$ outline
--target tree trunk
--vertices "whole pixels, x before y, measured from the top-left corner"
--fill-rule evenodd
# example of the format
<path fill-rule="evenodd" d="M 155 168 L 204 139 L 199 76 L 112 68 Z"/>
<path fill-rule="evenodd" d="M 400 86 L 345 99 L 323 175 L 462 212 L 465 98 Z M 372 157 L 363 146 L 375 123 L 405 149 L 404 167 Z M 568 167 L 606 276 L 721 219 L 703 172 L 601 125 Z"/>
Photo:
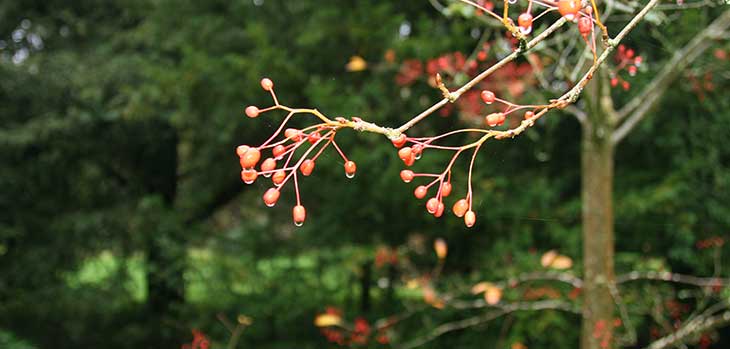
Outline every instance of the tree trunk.
<path fill-rule="evenodd" d="M 610 138 L 614 128 L 607 113 L 603 112 L 598 104 L 598 92 L 592 93 L 593 106 L 583 124 L 581 148 L 582 170 L 582 226 L 584 274 L 581 349 L 606 349 L 613 348 L 613 323 L 614 303 L 609 286 L 614 282 L 614 237 L 613 214 L 613 178 L 614 146 Z M 591 84 L 595 92 L 600 85 L 596 81 Z"/>

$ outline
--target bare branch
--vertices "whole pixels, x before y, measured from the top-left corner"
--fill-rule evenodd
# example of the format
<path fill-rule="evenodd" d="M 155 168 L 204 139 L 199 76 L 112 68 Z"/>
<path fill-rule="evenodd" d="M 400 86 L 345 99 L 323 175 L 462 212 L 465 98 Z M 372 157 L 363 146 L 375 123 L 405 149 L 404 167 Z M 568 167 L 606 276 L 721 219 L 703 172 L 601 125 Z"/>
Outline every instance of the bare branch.
<path fill-rule="evenodd" d="M 730 311 L 725 311 L 724 313 L 713 316 L 700 316 L 687 322 L 679 329 L 673 333 L 655 341 L 644 349 L 660 349 L 675 345 L 682 342 L 692 335 L 706 332 L 715 328 L 721 327 L 730 323 Z"/>
<path fill-rule="evenodd" d="M 659 73 L 644 89 L 641 93 L 619 110 L 618 114 L 619 120 L 629 117 L 616 129 L 612 138 L 614 144 L 618 143 L 645 117 L 648 112 L 660 99 L 683 70 L 711 46 L 711 40 L 723 34 L 730 25 L 730 10 L 723 13 L 711 24 L 696 36 L 682 49 L 676 52 Z"/>
<path fill-rule="evenodd" d="M 481 325 L 508 314 L 519 311 L 533 311 L 553 309 L 554 310 L 560 310 L 577 314 L 581 312 L 570 303 L 561 301 L 549 300 L 545 301 L 529 302 L 524 302 L 501 305 L 497 305 L 498 309 L 483 314 L 452 322 L 445 323 L 437 327 L 423 337 L 412 341 L 400 347 L 406 349 L 415 348 L 427 343 L 443 335 L 451 332 Z"/>
<path fill-rule="evenodd" d="M 701 287 L 730 286 L 730 279 L 719 278 L 715 277 L 700 277 L 689 275 L 666 272 L 636 272 L 636 271 L 624 275 L 616 276 L 616 284 L 626 283 L 627 282 L 641 280 L 651 280 L 671 282 L 698 286 Z"/>

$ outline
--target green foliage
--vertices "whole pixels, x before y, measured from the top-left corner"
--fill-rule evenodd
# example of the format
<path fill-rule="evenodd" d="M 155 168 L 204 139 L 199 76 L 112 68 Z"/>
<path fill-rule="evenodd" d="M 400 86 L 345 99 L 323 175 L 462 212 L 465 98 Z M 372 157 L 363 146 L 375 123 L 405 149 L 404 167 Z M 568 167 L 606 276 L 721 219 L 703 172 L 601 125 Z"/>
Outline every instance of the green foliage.
<path fill-rule="evenodd" d="M 540 255 L 553 248 L 575 259 L 574 273 L 580 276 L 579 124 L 558 112 L 516 140 L 489 143 L 478 158 L 474 173 L 478 224 L 470 231 L 456 218 L 434 220 L 398 178 L 401 165 L 388 141 L 377 135 L 342 132 L 337 141 L 358 164 L 357 177 L 347 180 L 337 154 L 324 154 L 312 177 L 302 180 L 302 197 L 309 211 L 306 225 L 296 230 L 290 222 L 293 191 L 285 189 L 277 207 L 268 210 L 261 201 L 266 179 L 246 188 L 240 182 L 234 149 L 238 143 L 260 143 L 278 126 L 279 115 L 243 120 L 243 105 L 271 103 L 257 84 L 262 75 L 274 79 L 279 97 L 290 105 L 319 108 L 328 115 L 362 116 L 379 124 L 398 125 L 429 105 L 440 94 L 422 81 L 406 88 L 394 84 L 400 61 L 412 58 L 426 60 L 454 50 L 470 54 L 477 42 L 470 32 L 482 25 L 468 13 L 444 18 L 425 1 L 259 1 L 199 1 L 10 1 L 0 4 L 0 39 L 12 44 L 0 51 L 0 189 L 0 348 L 96 347 L 101 348 L 176 347 L 188 340 L 190 328 L 202 329 L 221 347 L 229 335 L 215 315 L 252 316 L 253 324 L 244 331 L 239 348 L 316 348 L 325 344 L 311 320 L 329 304 L 342 308 L 350 319 L 361 315 L 371 320 L 404 311 L 405 305 L 422 304 L 421 292 L 404 287 L 405 269 L 392 280 L 393 290 L 383 284 L 391 276 L 385 267 L 366 272 L 379 246 L 392 246 L 418 270 L 430 269 L 436 262 L 429 245 L 435 237 L 444 237 L 450 245 L 439 290 L 466 293 L 475 282 L 507 278 L 540 269 Z M 727 243 L 716 250 L 697 250 L 696 241 L 713 236 L 730 237 L 730 146 L 726 146 L 730 123 L 727 81 L 718 74 L 715 90 L 699 101 L 681 82 L 667 94 L 661 106 L 620 146 L 616 155 L 617 270 L 676 271 L 710 276 L 715 264 L 730 265 Z M 550 311 L 509 315 L 474 330 L 453 332 L 426 347 L 508 345 L 519 341 L 530 347 L 575 347 L 579 317 L 572 314 Z M 633 43 L 649 64 L 633 85 L 644 86 L 671 48 L 687 40 L 691 29 L 706 23 L 713 13 L 690 10 L 658 40 L 649 26 L 639 28 Z M 444 322 L 475 315 L 475 311 L 425 309 L 401 325 L 392 338 L 405 343 Z M 11 36 L 25 18 L 44 41 L 22 64 L 12 64 L 12 55 L 28 43 L 12 41 Z M 412 132 L 425 135 L 452 129 L 459 120 L 435 116 Z M 675 293 L 674 289 L 645 287 L 626 295 L 629 302 Z M 345 72 L 345 63 L 355 54 L 367 60 L 371 68 L 361 72 Z M 439 168 L 448 158 L 433 152 L 418 162 L 418 168 Z M 463 195 L 465 160 L 456 164 L 455 195 Z M 370 307 L 363 306 L 362 280 L 369 275 Z M 387 64 L 382 55 L 392 48 L 398 61 Z M 519 291 L 507 291 L 505 299 L 519 300 Z M 534 90 L 526 98 L 545 98 Z M 726 62 L 713 69 L 727 73 Z M 696 69 L 718 63 L 708 59 Z M 398 34 L 404 24 L 411 34 Z M 557 288 L 562 296 L 571 289 Z"/>

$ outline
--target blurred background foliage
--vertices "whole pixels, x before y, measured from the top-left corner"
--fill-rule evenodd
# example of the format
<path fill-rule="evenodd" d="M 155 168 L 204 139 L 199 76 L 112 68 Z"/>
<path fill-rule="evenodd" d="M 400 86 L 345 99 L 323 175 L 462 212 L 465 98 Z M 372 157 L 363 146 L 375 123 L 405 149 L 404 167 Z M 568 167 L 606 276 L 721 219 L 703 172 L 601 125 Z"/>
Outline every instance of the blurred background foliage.
<path fill-rule="evenodd" d="M 280 99 L 292 106 L 315 106 L 329 115 L 360 116 L 386 126 L 400 124 L 435 101 L 439 93 L 421 80 L 407 87 L 394 83 L 402 61 L 409 59 L 427 60 L 454 51 L 469 55 L 477 45 L 483 23 L 468 15 L 445 17 L 425 1 L 128 0 L 28 1 L 0 2 L 0 189 L 0 348 L 175 348 L 191 340 L 190 329 L 200 329 L 212 339 L 214 347 L 222 347 L 229 335 L 217 315 L 234 319 L 242 313 L 254 320 L 241 337 L 239 348 L 318 348 L 327 343 L 311 321 L 327 306 L 339 307 L 347 317 L 373 320 L 416 307 L 421 310 L 391 333 L 392 342 L 414 339 L 444 321 L 466 317 L 468 311 L 425 309 L 420 295 L 403 286 L 400 268 L 375 265 L 376 251 L 384 246 L 399 250 L 399 259 L 425 270 L 437 264 L 430 243 L 439 236 L 450 245 L 439 288 L 462 291 L 480 280 L 497 280 L 540 269 L 539 256 L 553 248 L 575 260 L 573 272 L 580 275 L 579 123 L 567 114 L 556 113 L 515 141 L 492 142 L 480 153 L 475 170 L 477 226 L 469 231 L 453 216 L 436 221 L 398 178 L 401 165 L 390 143 L 375 134 L 342 134 L 337 140 L 359 167 L 355 179 L 345 179 L 338 156 L 329 153 L 317 166 L 316 175 L 302 181 L 303 199 L 309 213 L 305 227 L 295 229 L 289 218 L 294 195 L 288 189 L 275 209 L 267 209 L 259 199 L 267 184 L 242 185 L 234 149 L 237 144 L 258 144 L 276 129 L 280 115 L 243 120 L 243 106 L 271 103 L 257 83 L 263 75 L 274 79 Z M 730 124 L 727 61 L 708 55 L 687 75 L 703 80 L 710 71 L 711 89 L 681 79 L 653 115 L 619 147 L 616 156 L 617 273 L 639 270 L 671 271 L 710 276 L 718 265 L 730 265 L 727 245 L 698 250 L 697 242 L 713 237 L 730 238 Z M 547 311 L 511 315 L 484 326 L 443 336 L 425 347 L 508 347 L 519 342 L 530 348 L 577 347 L 579 317 L 573 314 Z M 713 16 L 713 8 L 681 12 L 668 28 L 639 27 L 629 42 L 648 62 L 631 82 L 635 87 L 646 83 L 670 52 Z M 639 310 L 648 299 L 673 299 L 681 289 L 651 284 L 624 295 Z M 447 118 L 435 116 L 412 132 L 425 136 L 440 133 L 464 122 L 453 113 Z M 421 169 L 441 168 L 445 155 L 433 153 L 418 162 Z M 365 71 L 347 72 L 345 66 L 351 56 L 360 56 L 370 65 Z M 535 88 L 524 95 L 525 100 L 551 97 Z M 649 329 L 638 318 L 641 342 L 649 340 Z M 455 178 L 458 195 L 465 182 L 462 173 Z M 631 97 L 631 91 L 615 93 L 618 102 Z M 383 57 L 390 49 L 396 56 L 392 63 Z"/>

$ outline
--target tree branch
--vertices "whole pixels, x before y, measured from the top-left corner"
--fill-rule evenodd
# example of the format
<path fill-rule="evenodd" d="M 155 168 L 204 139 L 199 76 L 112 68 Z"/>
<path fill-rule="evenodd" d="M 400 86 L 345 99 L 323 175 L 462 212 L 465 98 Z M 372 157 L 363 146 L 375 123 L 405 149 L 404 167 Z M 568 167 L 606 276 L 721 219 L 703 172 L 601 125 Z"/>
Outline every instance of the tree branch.
<path fill-rule="evenodd" d="M 644 349 L 662 349 L 682 342 L 689 337 L 696 334 L 705 332 L 725 325 L 730 324 L 730 311 L 725 311 L 724 313 L 713 316 L 699 316 L 687 322 L 679 329 L 673 333 L 666 336 L 655 341 Z"/>
<path fill-rule="evenodd" d="M 710 39 L 718 37 L 724 33 L 730 25 L 730 10 L 723 13 L 712 23 L 696 36 L 682 49 L 676 52 L 659 73 L 644 89 L 641 93 L 619 110 L 618 114 L 619 120 L 627 118 L 615 131 L 612 140 L 614 144 L 618 144 L 646 115 L 659 100 L 684 69 L 710 47 L 711 43 Z"/>
<path fill-rule="evenodd" d="M 514 303 L 503 305 L 498 309 L 479 315 L 456 321 L 445 323 L 437 327 L 425 336 L 419 339 L 416 339 L 400 347 L 406 349 L 416 348 L 433 340 L 445 334 L 455 331 L 477 326 L 483 324 L 510 313 L 521 311 L 534 311 L 551 309 L 564 311 L 577 314 L 581 312 L 570 303 L 561 301 L 549 300 L 545 301 L 527 302 Z"/>

